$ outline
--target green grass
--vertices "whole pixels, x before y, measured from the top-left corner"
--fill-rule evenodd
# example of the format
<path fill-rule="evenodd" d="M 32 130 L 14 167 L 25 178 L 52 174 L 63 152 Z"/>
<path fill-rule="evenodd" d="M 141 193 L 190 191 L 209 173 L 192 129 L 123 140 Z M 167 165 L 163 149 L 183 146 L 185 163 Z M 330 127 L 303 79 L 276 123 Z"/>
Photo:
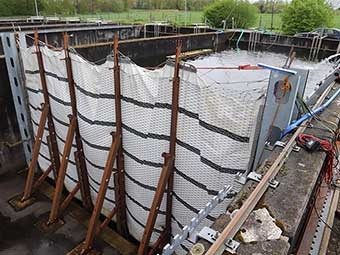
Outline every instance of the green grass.
<path fill-rule="evenodd" d="M 185 24 L 185 12 L 176 10 L 128 10 L 130 11 L 119 13 L 101 13 L 95 14 L 81 15 L 82 20 L 91 19 L 97 19 L 108 20 L 125 24 L 139 24 L 152 22 L 157 21 L 166 21 L 175 24 L 181 25 Z M 266 13 L 264 14 L 258 14 L 257 20 L 253 27 L 265 29 L 270 31 L 271 25 L 271 14 Z M 195 23 L 202 23 L 204 20 L 203 16 L 203 12 L 197 11 L 187 11 L 187 24 L 189 25 Z M 273 27 L 275 31 L 280 31 L 282 24 L 281 18 L 280 14 L 274 14 L 273 23 Z M 340 12 L 337 12 L 334 21 L 336 27 L 340 28 Z"/>
<path fill-rule="evenodd" d="M 145 23 L 157 21 L 167 21 L 174 24 L 185 24 L 185 12 L 176 10 L 130 10 L 130 11 L 119 13 L 101 13 L 97 14 L 81 15 L 81 19 L 98 18 L 105 20 L 109 20 L 125 24 L 138 23 Z M 203 23 L 203 13 L 199 11 L 187 11 L 187 24 L 199 23 Z"/>

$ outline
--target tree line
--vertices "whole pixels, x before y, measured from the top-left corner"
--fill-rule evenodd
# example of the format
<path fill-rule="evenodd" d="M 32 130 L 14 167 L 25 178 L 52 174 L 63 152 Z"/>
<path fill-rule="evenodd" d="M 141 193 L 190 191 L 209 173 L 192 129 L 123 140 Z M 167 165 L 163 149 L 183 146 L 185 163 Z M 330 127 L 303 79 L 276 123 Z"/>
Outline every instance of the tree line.
<path fill-rule="evenodd" d="M 221 0 L 138 0 L 36 0 L 38 5 L 39 13 L 42 15 L 68 15 L 87 14 L 105 12 L 121 12 L 126 11 L 129 9 L 172 9 L 183 10 L 186 8 L 185 3 L 187 1 L 187 10 L 198 11 L 204 10 L 208 6 Z M 35 15 L 35 9 L 34 0 L 0 0 L 0 16 L 26 16 Z M 286 0 L 259 0 L 253 4 L 255 5 L 260 13 L 269 13 L 273 12 L 277 13 L 282 12 L 287 3 Z"/>
<path fill-rule="evenodd" d="M 185 0 L 37 0 L 38 7 L 40 15 L 68 15 L 87 14 L 105 12 L 121 12 L 126 11 L 129 9 L 172 9 L 185 10 Z M 34 0 L 0 0 L 0 16 L 26 16 L 35 15 L 35 9 Z M 203 10 L 208 5 L 216 1 L 217 0 L 187 0 L 187 10 Z"/>

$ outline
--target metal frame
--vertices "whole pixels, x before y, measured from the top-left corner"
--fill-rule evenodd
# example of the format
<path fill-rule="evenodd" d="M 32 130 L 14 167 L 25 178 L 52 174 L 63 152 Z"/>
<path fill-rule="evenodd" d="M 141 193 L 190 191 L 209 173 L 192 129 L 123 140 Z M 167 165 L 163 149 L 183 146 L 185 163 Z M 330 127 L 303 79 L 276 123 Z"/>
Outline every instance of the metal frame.
<path fill-rule="evenodd" d="M 38 223 L 38 227 L 44 232 L 56 229 L 60 223 L 63 224 L 61 217 L 76 193 L 80 190 L 84 207 L 90 210 L 92 209 L 92 203 L 90 193 L 88 177 L 82 143 L 78 125 L 76 101 L 75 86 L 73 76 L 71 60 L 68 47 L 68 35 L 64 32 L 64 43 L 65 61 L 67 73 L 67 77 L 69 88 L 72 111 L 72 115 L 68 116 L 70 120 L 70 124 L 68 128 L 67 135 L 62 155 L 61 163 L 57 174 L 55 191 L 53 197 L 51 209 L 47 222 L 43 220 Z M 78 177 L 78 182 L 71 192 L 67 196 L 63 202 L 62 200 L 62 193 L 68 164 L 74 138 L 75 138 L 77 150 L 75 154 Z M 36 31 L 35 36 L 35 42 L 37 50 L 40 74 L 43 70 L 43 61 L 38 41 L 38 34 Z M 45 75 L 41 75 L 42 83 L 46 85 Z M 52 142 L 52 152 L 53 150 L 53 140 Z"/>
<path fill-rule="evenodd" d="M 52 170 L 56 175 L 56 171 L 60 164 L 59 157 L 59 153 L 56 140 L 56 136 L 51 112 L 48 92 L 46 82 L 44 67 L 38 39 L 38 35 L 36 31 L 35 36 L 35 40 L 36 52 L 39 68 L 40 77 L 44 96 L 44 103 L 42 106 L 42 112 L 33 150 L 32 159 L 29 163 L 28 174 L 26 179 L 24 191 L 23 195 L 18 195 L 8 201 L 13 206 L 15 210 L 22 210 L 33 203 L 35 199 L 32 196 L 34 190 L 37 189 L 42 182 Z M 35 172 L 36 171 L 41 142 L 46 122 L 48 127 L 49 134 L 48 138 L 50 147 L 51 165 L 42 174 L 34 184 L 33 184 Z M 20 42 L 23 46 L 26 44 L 24 34 L 21 34 Z M 28 124 L 27 122 L 26 127 L 21 127 L 21 132 L 23 128 L 24 135 L 27 135 Z M 19 76 L 12 76 L 14 84 L 18 82 Z M 24 113 L 20 113 L 23 122 L 30 119 L 24 117 Z M 11 45 L 9 37 L 7 35 L 6 39 L 8 48 Z M 13 59 L 9 56 L 11 66 L 15 67 Z M 19 61 L 19 56 L 16 51 L 16 59 Z M 30 145 L 27 145 L 27 149 L 24 145 L 24 149 L 28 150 Z M 20 89 L 23 95 L 23 87 Z M 15 38 L 13 34 L 13 39 L 15 43 Z M 17 65 L 20 66 L 20 61 Z M 5 38 L 4 34 L 2 38 Z M 14 100 L 15 103 L 18 100 Z M 26 115 L 28 114 L 26 110 Z M 28 161 L 27 155 L 26 158 Z"/>
<path fill-rule="evenodd" d="M 23 72 L 18 51 L 15 33 L 2 33 L 1 35 L 2 45 L 5 57 L 7 69 L 8 74 L 15 108 L 20 133 L 23 143 L 23 147 L 26 161 L 29 166 L 31 159 L 32 147 L 32 143 L 31 130 L 32 130 L 29 112 L 27 106 L 26 94 L 24 86 Z M 19 42 L 24 46 L 26 42 Z"/>
<path fill-rule="evenodd" d="M 88 175 L 83 148 L 81 137 L 79 130 L 79 126 L 77 116 L 76 96 L 75 89 L 75 85 L 73 75 L 71 59 L 69 53 L 69 37 L 67 33 L 64 33 L 63 37 L 64 39 L 65 65 L 66 64 L 67 77 L 69 88 L 72 110 L 72 115 L 76 118 L 75 135 L 75 139 L 77 151 L 75 153 L 76 164 L 81 194 L 82 200 L 84 207 L 90 210 L 93 208 L 92 203 L 89 185 Z"/>
<path fill-rule="evenodd" d="M 73 138 L 74 138 L 77 121 L 75 116 L 69 115 L 70 120 L 70 124 L 68 130 L 65 145 L 63 150 L 61 163 L 58 172 L 58 176 L 56 182 L 56 186 L 52 202 L 51 212 L 50 212 L 48 220 L 46 224 L 47 226 L 51 225 L 55 223 L 59 220 L 60 215 L 62 214 L 61 205 L 62 191 L 64 186 L 64 182 L 66 174 L 69 157 L 71 151 Z M 72 199 L 79 189 L 79 185 L 76 185 L 75 187 L 69 194 L 65 201 Z"/>
<path fill-rule="evenodd" d="M 47 118 L 47 124 L 49 132 L 49 136 L 48 138 L 50 150 L 51 161 L 54 175 L 54 176 L 56 180 L 57 175 L 57 171 L 60 166 L 59 151 L 57 144 L 57 141 L 54 123 L 52 116 L 51 108 L 49 106 L 49 112 Z M 36 31 L 34 34 L 34 42 L 36 50 L 35 54 L 37 55 L 37 62 L 38 62 L 40 78 L 43 92 L 44 100 L 45 104 L 46 104 L 50 105 L 49 96 L 47 85 L 43 60 L 42 54 L 40 49 L 38 32 Z"/>
<path fill-rule="evenodd" d="M 149 254 L 153 254 L 157 248 L 161 247 L 170 241 L 171 231 L 172 200 L 174 171 L 174 165 L 176 146 L 177 127 L 179 103 L 179 86 L 180 80 L 179 76 L 180 62 L 180 56 L 182 45 L 182 41 L 177 41 L 175 66 L 173 79 L 172 100 L 171 123 L 170 136 L 169 153 L 163 153 L 164 163 L 154 197 L 141 242 L 138 251 L 138 255 L 143 255 L 147 253 L 148 247 L 161 203 L 165 192 L 166 186 L 168 187 L 167 192 L 166 217 L 166 223 L 165 228 Z"/>
<path fill-rule="evenodd" d="M 193 234 L 199 225 L 216 206 L 223 201 L 229 195 L 235 194 L 231 186 L 226 185 L 224 188 L 219 191 L 217 195 L 212 198 L 211 201 L 208 202 L 204 208 L 199 211 L 198 215 L 191 219 L 189 225 L 184 226 L 181 234 L 177 234 L 174 238 L 172 242 L 164 246 L 162 253 L 162 255 L 169 255 L 174 253 L 176 249 L 180 246 L 183 241 L 187 239 L 190 235 L 194 235 Z"/>
<path fill-rule="evenodd" d="M 119 139 L 120 145 L 117 154 L 117 171 L 114 176 L 115 196 L 116 205 L 117 209 L 117 232 L 124 237 L 128 237 L 128 232 L 126 220 L 126 212 L 125 189 L 125 175 L 123 151 L 122 140 L 122 123 L 121 100 L 121 94 L 120 73 L 119 56 L 119 52 L 118 47 L 119 43 L 118 41 L 119 35 L 116 33 L 114 37 L 113 51 L 114 63 L 114 79 L 115 101 L 116 130 L 116 134 Z"/>
<path fill-rule="evenodd" d="M 95 239 L 109 223 L 116 214 L 117 221 L 117 232 L 124 237 L 128 237 L 128 231 L 126 223 L 126 214 L 125 191 L 124 163 L 122 145 L 122 124 L 121 101 L 120 74 L 118 43 L 118 35 L 115 34 L 113 47 L 114 59 L 114 75 L 115 97 L 116 127 L 116 131 L 111 133 L 112 137 L 112 142 L 99 189 L 97 198 L 91 217 L 85 240 L 68 254 L 97 254 L 93 247 Z M 110 179 L 113 172 L 113 166 L 116 159 L 117 164 L 117 168 L 114 173 L 115 195 L 115 206 L 102 223 L 99 226 L 99 218 L 102 210 L 105 197 Z"/>

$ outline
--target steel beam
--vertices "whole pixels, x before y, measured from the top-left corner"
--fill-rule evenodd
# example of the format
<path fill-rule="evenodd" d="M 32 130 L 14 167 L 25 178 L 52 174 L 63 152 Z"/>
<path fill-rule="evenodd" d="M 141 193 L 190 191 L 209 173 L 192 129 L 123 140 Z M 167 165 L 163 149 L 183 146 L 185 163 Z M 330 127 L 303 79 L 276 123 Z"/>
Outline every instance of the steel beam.
<path fill-rule="evenodd" d="M 117 232 L 124 237 L 128 237 L 128 232 L 126 220 L 126 211 L 125 190 L 125 186 L 124 161 L 122 145 L 122 123 L 121 100 L 121 96 L 120 73 L 119 56 L 118 45 L 118 34 L 115 34 L 114 39 L 113 51 L 114 59 L 114 79 L 115 101 L 116 130 L 117 138 L 118 136 L 121 144 L 119 147 L 117 154 L 117 170 L 114 175 L 115 193 L 115 198 L 117 209 L 116 217 L 117 219 Z"/>
<path fill-rule="evenodd" d="M 35 198 L 32 197 L 33 191 L 39 187 L 40 185 L 46 178 L 52 169 L 52 164 L 45 170 L 34 184 L 34 176 L 37 166 L 39 154 L 41 143 L 43 136 L 46 122 L 49 109 L 49 104 L 42 104 L 42 112 L 40 118 L 38 129 L 33 148 L 32 159 L 29 165 L 24 190 L 24 194 L 20 194 L 15 196 L 8 201 L 11 206 L 17 211 L 21 211 L 35 202 Z"/>
<path fill-rule="evenodd" d="M 51 150 L 50 150 L 52 165 L 54 167 L 53 171 L 55 174 L 60 167 L 59 151 L 58 149 L 56 136 L 54 124 L 52 116 L 51 108 L 49 106 L 49 113 L 48 111 L 47 121 L 49 133 L 50 146 Z M 42 54 L 40 49 L 39 38 L 39 37 L 37 30 L 34 34 L 34 42 L 36 50 L 36 52 L 39 69 L 40 78 L 43 92 L 44 99 L 44 103 L 48 105 L 50 105 L 49 96 L 46 79 L 43 59 Z"/>
<path fill-rule="evenodd" d="M 91 217 L 86 237 L 82 249 L 81 254 L 88 254 L 92 250 L 95 237 L 98 230 L 98 226 L 99 218 L 103 205 L 106 193 L 112 173 L 114 162 L 119 150 L 121 143 L 120 138 L 117 133 L 112 133 L 112 142 L 107 160 L 99 189 L 98 194 L 94 208 Z"/>
<path fill-rule="evenodd" d="M 49 217 L 49 218 L 46 225 L 50 225 L 54 223 L 58 220 L 58 218 L 60 215 L 60 208 L 61 202 L 62 192 L 64 185 L 65 176 L 66 176 L 67 167 L 72 146 L 72 143 L 74 136 L 76 125 L 76 119 L 74 116 L 70 116 L 70 123 L 67 134 L 66 140 L 63 151 L 61 164 L 58 173 L 58 175 L 56 183 L 56 187 L 53 198 L 51 210 Z"/>
<path fill-rule="evenodd" d="M 176 149 L 177 131 L 178 114 L 179 108 L 179 88 L 180 80 L 179 75 L 180 63 L 180 59 L 182 44 L 181 40 L 177 42 L 176 53 L 175 64 L 173 81 L 172 96 L 172 103 L 171 120 L 170 139 L 169 150 L 171 157 L 175 158 Z M 170 174 L 168 182 L 167 196 L 166 219 L 166 225 L 165 229 L 167 234 L 165 241 L 166 243 L 170 242 L 172 207 L 173 194 L 174 170 L 173 168 L 174 162 L 172 164 L 172 169 L 170 169 Z"/>
<path fill-rule="evenodd" d="M 170 134 L 169 153 L 163 153 L 164 163 L 154 197 L 141 242 L 138 251 L 138 255 L 142 255 L 147 254 L 148 247 L 163 197 L 165 192 L 166 187 L 168 185 L 166 211 L 166 224 L 165 229 L 156 243 L 157 245 L 161 245 L 170 241 L 171 227 L 172 203 L 174 165 L 176 146 L 177 127 L 179 103 L 179 80 L 180 56 L 182 43 L 181 41 L 177 41 L 175 66 L 173 79 L 172 100 L 171 123 Z M 156 251 L 158 247 L 153 247 L 152 251 Z"/>
<path fill-rule="evenodd" d="M 27 93 L 25 90 L 24 72 L 23 67 L 21 61 L 21 57 L 17 45 L 17 37 L 15 33 L 11 32 L 12 33 L 1 33 L 1 39 L 3 51 L 5 55 L 5 58 L 9 81 L 10 83 L 11 91 L 15 108 L 19 131 L 20 131 L 21 140 L 23 141 L 23 149 L 25 156 L 27 165 L 29 165 L 31 160 L 32 148 L 32 128 L 28 106 L 27 101 Z M 26 44 L 25 37 L 20 35 L 20 45 L 25 48 Z"/>
<path fill-rule="evenodd" d="M 24 192 L 23 196 L 21 200 L 23 202 L 31 197 L 32 193 L 33 183 L 34 179 L 34 175 L 37 166 L 39 153 L 43 136 L 43 134 L 49 110 L 49 106 L 50 105 L 46 104 L 42 106 L 42 115 L 41 113 L 39 124 L 35 141 L 33 149 L 32 159 L 29 165 L 28 173 L 25 184 Z"/>
<path fill-rule="evenodd" d="M 77 150 L 75 154 L 76 164 L 78 175 L 78 181 L 79 181 L 82 200 L 84 207 L 90 210 L 92 209 L 92 202 L 90 192 L 88 176 L 82 142 L 80 134 L 78 121 L 77 114 L 77 107 L 76 100 L 75 85 L 73 75 L 71 59 L 69 53 L 69 37 L 67 33 L 63 33 L 64 42 L 65 64 L 66 64 L 67 78 L 69 87 L 70 97 L 72 109 L 72 114 L 76 120 L 75 133 L 75 139 Z"/>

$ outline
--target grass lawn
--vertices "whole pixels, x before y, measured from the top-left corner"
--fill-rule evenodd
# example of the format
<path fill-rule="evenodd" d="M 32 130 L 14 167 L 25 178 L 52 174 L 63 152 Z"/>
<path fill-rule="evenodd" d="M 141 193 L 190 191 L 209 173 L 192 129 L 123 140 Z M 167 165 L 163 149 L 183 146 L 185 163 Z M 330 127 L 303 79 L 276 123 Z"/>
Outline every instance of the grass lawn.
<path fill-rule="evenodd" d="M 158 21 L 168 21 L 172 23 L 181 25 L 185 24 L 185 19 L 187 20 L 188 25 L 195 23 L 200 23 L 204 22 L 203 13 L 199 11 L 187 11 L 187 18 L 185 18 L 185 11 L 171 10 L 131 10 L 127 12 L 117 13 L 102 13 L 85 15 L 81 15 L 81 18 L 85 20 L 91 18 L 99 18 L 105 20 L 109 20 L 125 24 L 138 23 L 144 23 Z M 271 27 L 271 14 L 258 14 L 258 17 L 254 27 L 258 27 L 269 30 Z M 273 22 L 273 26 L 274 30 L 279 31 L 281 27 L 282 23 L 281 19 L 280 14 L 274 14 Z M 334 22 L 336 27 L 340 28 L 340 13 L 336 14 Z"/>
<path fill-rule="evenodd" d="M 122 23 L 144 23 L 158 21 L 169 21 L 174 24 L 185 24 L 185 12 L 176 10 L 129 10 L 128 12 L 116 13 L 101 13 L 93 15 L 94 14 L 88 15 L 81 15 L 81 19 L 94 18 L 100 18 L 105 20 L 109 20 Z M 203 13 L 199 11 L 187 11 L 187 24 L 198 23 L 203 23 Z"/>

